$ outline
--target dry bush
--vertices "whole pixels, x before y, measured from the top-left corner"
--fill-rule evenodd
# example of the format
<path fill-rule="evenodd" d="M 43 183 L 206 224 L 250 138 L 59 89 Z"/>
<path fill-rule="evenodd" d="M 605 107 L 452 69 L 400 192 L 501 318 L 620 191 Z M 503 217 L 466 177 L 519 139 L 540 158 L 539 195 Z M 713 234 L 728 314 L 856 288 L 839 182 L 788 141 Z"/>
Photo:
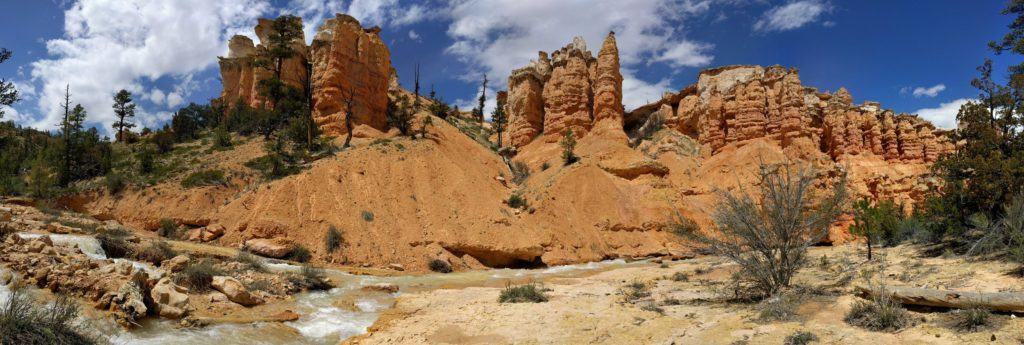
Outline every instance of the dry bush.
<path fill-rule="evenodd" d="M 453 271 L 451 265 L 446 261 L 439 259 L 434 259 L 429 262 L 428 266 L 431 271 L 441 273 L 449 273 Z"/>
<path fill-rule="evenodd" d="M 543 292 L 543 291 L 534 284 L 525 284 L 516 286 L 511 285 L 507 285 L 505 289 L 499 294 L 499 303 L 533 303 L 548 302 L 548 297 Z"/>
<path fill-rule="evenodd" d="M 912 323 L 909 313 L 898 303 L 890 298 L 888 294 L 884 292 L 868 301 L 858 301 L 854 303 L 851 309 L 843 319 L 848 323 L 852 325 L 875 331 L 896 331 L 908 326 Z"/>
<path fill-rule="evenodd" d="M 509 165 L 511 170 L 512 176 L 512 181 L 518 185 L 524 183 L 531 174 L 530 168 L 524 163 L 520 161 L 514 161 Z"/>
<path fill-rule="evenodd" d="M 695 243 L 738 264 L 742 268 L 737 277 L 752 284 L 753 291 L 763 296 L 772 296 L 789 286 L 792 276 L 806 264 L 808 247 L 817 242 L 826 234 L 829 226 L 843 210 L 847 197 L 846 174 L 840 175 L 838 180 L 827 193 L 817 193 L 814 187 L 816 178 L 809 168 L 796 167 L 791 164 L 771 165 L 760 163 L 758 192 L 755 196 L 742 189 L 737 193 L 719 192 L 721 201 L 714 212 L 713 218 L 721 235 L 711 235 L 696 231 L 680 234 Z"/>

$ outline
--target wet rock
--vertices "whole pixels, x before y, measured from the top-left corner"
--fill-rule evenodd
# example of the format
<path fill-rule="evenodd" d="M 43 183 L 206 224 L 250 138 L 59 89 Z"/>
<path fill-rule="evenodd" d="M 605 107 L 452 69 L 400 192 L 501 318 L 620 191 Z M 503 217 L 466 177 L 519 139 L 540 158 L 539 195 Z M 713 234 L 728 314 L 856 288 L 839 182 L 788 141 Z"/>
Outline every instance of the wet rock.
<path fill-rule="evenodd" d="M 389 283 L 379 283 L 362 287 L 362 290 L 367 291 L 376 291 L 390 293 L 395 293 L 399 291 L 399 287 L 397 285 Z"/>
<path fill-rule="evenodd" d="M 170 278 L 161 278 L 151 290 L 150 295 L 155 304 L 154 308 L 158 315 L 166 318 L 177 319 L 182 317 L 186 314 L 189 301 L 188 289 L 177 285 L 172 282 Z"/>
<path fill-rule="evenodd" d="M 273 239 L 253 239 L 245 242 L 245 249 L 255 254 L 266 257 L 275 258 L 283 258 L 291 252 L 293 248 L 293 244 L 289 240 L 281 238 L 275 238 Z"/>
<path fill-rule="evenodd" d="M 216 290 L 226 295 L 229 300 L 247 307 L 261 304 L 265 301 L 249 293 L 243 284 L 234 278 L 223 276 L 217 276 L 213 278 L 212 287 Z"/>

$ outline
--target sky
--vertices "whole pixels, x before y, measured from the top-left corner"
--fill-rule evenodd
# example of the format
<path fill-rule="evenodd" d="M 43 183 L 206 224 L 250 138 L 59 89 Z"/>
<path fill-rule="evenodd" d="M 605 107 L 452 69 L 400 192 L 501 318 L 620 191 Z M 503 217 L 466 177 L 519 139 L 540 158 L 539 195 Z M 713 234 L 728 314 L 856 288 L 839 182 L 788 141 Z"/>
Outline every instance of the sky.
<path fill-rule="evenodd" d="M 411 89 L 414 65 L 420 64 L 423 92 L 433 87 L 441 98 L 464 109 L 474 106 L 483 74 L 488 75 L 488 108 L 493 108 L 495 91 L 505 89 L 508 73 L 537 57 L 537 51 L 553 51 L 581 35 L 595 54 L 608 31 L 615 31 L 623 65 L 625 106 L 628 110 L 659 99 L 665 91 L 675 92 L 695 82 L 700 70 L 725 65 L 780 65 L 798 68 L 803 84 L 827 91 L 848 88 L 857 104 L 870 99 L 898 112 L 916 113 L 943 128 L 954 127 L 956 110 L 979 93 L 969 85 L 983 59 L 994 59 L 1001 80 L 1005 79 L 1005 66 L 1022 61 L 1018 56 L 994 56 L 985 44 L 1001 38 L 1012 18 L 999 14 L 1006 1 L 811 0 L 309 0 L 0 0 L 0 46 L 14 52 L 12 59 L 0 65 L 0 78 L 14 82 L 24 98 L 6 111 L 3 119 L 49 131 L 56 128 L 65 87 L 70 87 L 72 102 L 82 104 L 89 111 L 88 124 L 109 133 L 114 117 L 111 105 L 116 90 L 131 90 L 139 106 L 137 120 L 141 127 L 157 128 L 169 120 L 174 111 L 192 102 L 205 103 L 221 94 L 217 57 L 227 55 L 227 40 L 237 33 L 254 38 L 256 18 L 292 14 L 304 18 L 307 43 L 312 40 L 318 26 L 336 13 L 348 13 L 367 26 L 380 26 L 402 85 Z"/>

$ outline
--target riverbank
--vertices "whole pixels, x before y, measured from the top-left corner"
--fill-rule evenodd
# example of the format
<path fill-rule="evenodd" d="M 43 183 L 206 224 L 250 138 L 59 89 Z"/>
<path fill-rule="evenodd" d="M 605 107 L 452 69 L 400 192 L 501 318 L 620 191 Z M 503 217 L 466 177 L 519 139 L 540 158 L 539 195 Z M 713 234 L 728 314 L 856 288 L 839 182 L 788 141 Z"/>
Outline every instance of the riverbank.
<path fill-rule="evenodd" d="M 921 247 L 904 246 L 879 250 L 881 258 L 868 264 L 857 246 L 812 248 L 808 267 L 796 277 L 797 292 L 787 302 L 792 314 L 778 321 L 763 317 L 765 310 L 778 310 L 765 304 L 734 301 L 729 278 L 737 267 L 716 257 L 705 257 L 684 261 L 613 269 L 588 277 L 553 279 L 538 282 L 547 290 L 549 302 L 508 304 L 498 303 L 501 287 L 477 287 L 454 290 L 446 289 L 409 294 L 399 297 L 394 308 L 384 312 L 366 335 L 348 340 L 349 344 L 754 344 L 782 344 L 787 337 L 799 331 L 811 332 L 824 344 L 1019 344 L 1024 337 L 1024 319 L 1012 314 L 995 314 L 990 317 L 990 324 L 975 331 L 967 331 L 956 328 L 956 312 L 919 309 L 910 311 L 913 326 L 897 332 L 874 332 L 850 325 L 843 320 L 853 304 L 861 298 L 853 295 L 853 286 L 869 280 L 896 286 L 919 286 L 967 291 L 1024 291 L 1024 281 L 1009 274 L 1014 266 L 999 262 L 970 262 L 959 258 L 927 257 Z M 636 282 L 644 285 L 644 294 L 631 291 Z M 648 296 L 628 301 L 626 296 Z"/>

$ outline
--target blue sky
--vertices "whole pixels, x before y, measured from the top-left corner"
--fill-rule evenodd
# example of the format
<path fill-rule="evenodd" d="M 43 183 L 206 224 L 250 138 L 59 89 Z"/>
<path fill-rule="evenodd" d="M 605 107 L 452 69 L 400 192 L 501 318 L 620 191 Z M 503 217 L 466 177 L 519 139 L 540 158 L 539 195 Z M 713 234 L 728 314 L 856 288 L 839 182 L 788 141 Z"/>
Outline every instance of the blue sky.
<path fill-rule="evenodd" d="M 978 94 L 968 83 L 985 57 L 994 58 L 1000 71 L 1021 58 L 1010 56 L 994 57 L 985 44 L 1002 36 L 1011 18 L 999 14 L 1005 2 L 946 0 L 921 1 L 733 0 L 554 0 L 415 1 L 393 0 L 0 0 L 0 46 L 14 51 L 14 59 L 0 65 L 0 77 L 15 81 L 24 97 L 3 119 L 48 130 L 55 127 L 59 100 L 65 85 L 70 84 L 73 101 L 87 106 L 92 124 L 107 129 L 113 117 L 109 101 L 116 90 L 126 88 L 137 95 L 142 125 L 156 127 L 166 121 L 174 110 L 190 102 L 205 103 L 221 91 L 216 56 L 226 54 L 226 40 L 236 33 L 252 36 L 256 18 L 288 13 L 304 17 L 309 40 L 317 25 L 337 11 L 351 14 L 367 26 L 380 25 L 403 85 L 411 86 L 413 65 L 421 63 L 424 93 L 432 83 L 441 97 L 464 107 L 473 104 L 481 75 L 486 72 L 492 81 L 488 93 L 504 88 L 508 72 L 535 57 L 538 50 L 553 51 L 581 34 L 595 53 L 605 33 L 615 29 L 622 57 L 627 109 L 655 100 L 665 91 L 676 91 L 692 83 L 701 69 L 730 64 L 784 65 L 799 68 L 803 84 L 831 91 L 846 86 L 857 101 L 872 100 L 899 112 L 918 113 L 942 126 L 950 126 L 958 105 Z"/>

